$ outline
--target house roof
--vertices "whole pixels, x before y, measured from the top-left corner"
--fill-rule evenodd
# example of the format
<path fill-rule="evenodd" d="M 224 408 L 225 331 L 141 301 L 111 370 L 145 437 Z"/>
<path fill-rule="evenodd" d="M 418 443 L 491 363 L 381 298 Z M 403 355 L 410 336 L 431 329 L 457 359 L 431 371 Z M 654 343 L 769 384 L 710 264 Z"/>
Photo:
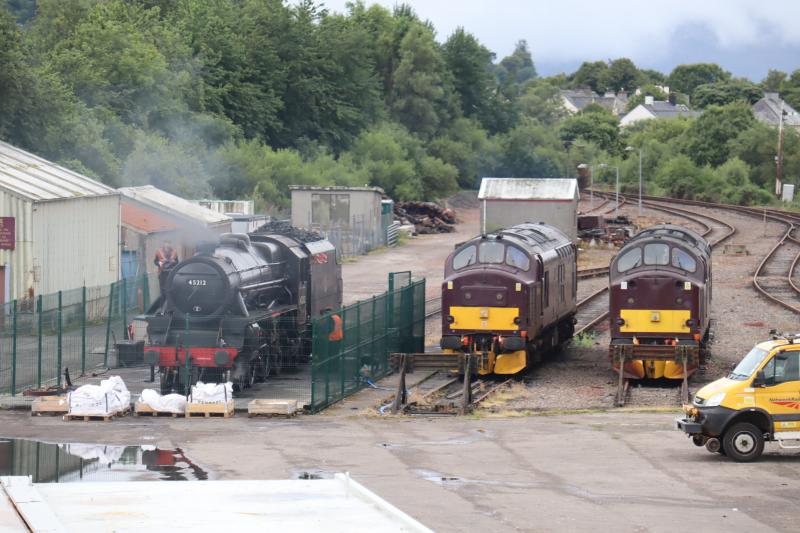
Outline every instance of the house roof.
<path fill-rule="evenodd" d="M 577 194 L 577 179 L 555 178 L 532 179 L 528 178 L 493 178 L 487 177 L 482 179 L 478 196 L 479 200 L 501 199 L 506 200 L 573 200 Z"/>
<path fill-rule="evenodd" d="M 783 104 L 784 120 L 784 124 L 790 126 L 800 126 L 800 116 L 797 111 L 779 97 L 778 93 L 773 92 L 765 93 L 764 97 L 756 102 L 752 107 L 755 118 L 761 122 L 776 126 L 780 124 L 781 108 Z"/>
<path fill-rule="evenodd" d="M 150 185 L 134 187 L 125 187 L 118 189 L 124 198 L 135 200 L 143 205 L 162 212 L 176 219 L 199 223 L 205 226 L 217 226 L 231 221 L 230 217 L 199 205 Z M 136 227 L 143 225 L 143 229 L 153 227 L 152 231 L 161 231 L 172 227 L 162 227 L 168 219 L 151 214 L 148 220 L 135 222 L 125 217 L 126 212 L 123 208 L 123 223 Z M 126 211 L 132 216 L 137 217 L 143 213 L 134 209 Z M 174 224 L 170 220 L 169 224 Z"/>
<path fill-rule="evenodd" d="M 651 104 L 639 104 L 643 107 L 648 110 L 651 114 L 657 118 L 691 117 L 695 117 L 700 116 L 700 112 L 689 109 L 685 104 L 673 104 L 667 101 L 655 101 Z"/>
<path fill-rule="evenodd" d="M 608 109 L 613 112 L 618 112 L 625 108 L 628 100 L 627 95 L 623 93 L 616 95 L 610 92 L 603 95 L 602 96 L 589 89 L 573 89 L 569 90 L 561 90 L 562 97 L 566 99 L 579 110 L 583 110 L 588 105 L 594 103 Z"/>
<path fill-rule="evenodd" d="M 0 142 L 0 188 L 34 201 L 52 200 L 77 197 L 108 195 L 117 194 L 113 188 L 16 147 L 4 142 Z"/>
<path fill-rule="evenodd" d="M 381 194 L 385 194 L 384 190 L 380 187 L 366 186 L 361 187 L 339 186 L 317 186 L 295 185 L 290 185 L 289 188 L 292 191 L 296 190 L 301 191 L 359 191 L 376 192 Z"/>

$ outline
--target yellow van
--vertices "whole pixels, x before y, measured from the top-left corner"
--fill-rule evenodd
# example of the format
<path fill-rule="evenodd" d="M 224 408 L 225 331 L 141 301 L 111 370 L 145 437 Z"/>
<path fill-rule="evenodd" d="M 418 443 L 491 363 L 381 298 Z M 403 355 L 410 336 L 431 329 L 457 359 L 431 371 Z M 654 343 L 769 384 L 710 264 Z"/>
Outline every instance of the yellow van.
<path fill-rule="evenodd" d="M 728 376 L 710 383 L 698 391 L 691 405 L 684 405 L 685 416 L 676 419 L 677 427 L 689 435 L 696 446 L 704 446 L 711 452 L 726 455 L 735 461 L 748 462 L 758 459 L 763 452 L 765 441 L 777 441 L 780 447 L 788 449 L 800 449 L 800 369 L 800 335 L 789 336 L 773 334 L 772 340 L 758 344 L 745 356 Z"/>

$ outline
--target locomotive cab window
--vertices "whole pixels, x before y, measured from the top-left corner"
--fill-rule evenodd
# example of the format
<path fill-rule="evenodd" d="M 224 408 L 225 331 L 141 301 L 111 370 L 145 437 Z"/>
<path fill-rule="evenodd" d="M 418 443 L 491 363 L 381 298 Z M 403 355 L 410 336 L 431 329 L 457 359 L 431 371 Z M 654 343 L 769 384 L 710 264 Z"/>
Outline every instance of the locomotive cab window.
<path fill-rule="evenodd" d="M 456 270 L 475 264 L 477 260 L 477 248 L 471 245 L 457 253 L 453 259 L 453 269 Z"/>
<path fill-rule="evenodd" d="M 696 271 L 696 261 L 690 254 L 678 248 L 672 248 L 672 265 L 675 267 L 692 273 Z"/>
<path fill-rule="evenodd" d="M 517 268 L 523 271 L 528 271 L 530 266 L 530 261 L 527 255 L 519 249 L 508 245 L 506 253 L 506 265 Z"/>
<path fill-rule="evenodd" d="M 501 243 L 493 241 L 488 241 L 480 243 L 479 254 L 480 262 L 486 264 L 500 264 L 504 262 L 505 249 L 505 245 Z"/>
<path fill-rule="evenodd" d="M 623 273 L 641 265 L 642 256 L 642 252 L 640 248 L 636 247 L 624 253 L 617 261 L 617 268 L 618 272 Z"/>
<path fill-rule="evenodd" d="M 657 243 L 651 243 L 644 246 L 644 263 L 647 265 L 664 266 L 669 264 L 670 260 L 670 248 L 667 244 Z"/>

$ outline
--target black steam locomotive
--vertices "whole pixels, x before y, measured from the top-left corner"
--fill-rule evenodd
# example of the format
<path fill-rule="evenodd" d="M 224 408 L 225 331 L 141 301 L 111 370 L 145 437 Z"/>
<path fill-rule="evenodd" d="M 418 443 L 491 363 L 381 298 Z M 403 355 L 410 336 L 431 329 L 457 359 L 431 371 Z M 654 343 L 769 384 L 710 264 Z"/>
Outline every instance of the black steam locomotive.
<path fill-rule="evenodd" d="M 340 307 L 342 297 L 341 266 L 337 263 L 335 249 L 330 242 L 311 234 L 292 229 L 281 233 L 265 230 L 250 234 L 223 234 L 218 243 L 201 246 L 195 255 L 179 263 L 168 276 L 164 293 L 148 311 L 146 318 L 148 342 L 145 348 L 145 362 L 159 367 L 162 394 L 181 389 L 184 383 L 200 380 L 210 382 L 232 381 L 236 390 L 244 388 L 282 369 L 295 367 L 310 357 L 311 318 Z"/>

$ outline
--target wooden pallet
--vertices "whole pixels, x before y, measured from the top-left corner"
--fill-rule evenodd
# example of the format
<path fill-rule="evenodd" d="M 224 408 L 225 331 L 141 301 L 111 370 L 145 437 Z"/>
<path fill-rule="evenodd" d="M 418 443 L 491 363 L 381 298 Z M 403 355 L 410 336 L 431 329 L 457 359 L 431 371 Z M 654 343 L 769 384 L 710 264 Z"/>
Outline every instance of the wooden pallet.
<path fill-rule="evenodd" d="M 80 420 L 85 421 L 102 421 L 106 422 L 110 421 L 116 417 L 122 417 L 129 413 L 131 409 L 129 406 L 122 410 L 104 415 L 69 413 L 63 415 L 63 420 L 68 421 Z"/>
<path fill-rule="evenodd" d="M 68 413 L 68 404 L 66 396 L 39 396 L 31 403 L 31 416 L 52 415 L 63 415 Z"/>
<path fill-rule="evenodd" d="M 198 418 L 202 417 L 206 418 L 217 417 L 228 418 L 234 416 L 234 400 L 230 399 L 227 403 L 193 403 L 191 402 L 187 404 L 186 417 L 189 418 Z"/>
<path fill-rule="evenodd" d="M 272 416 L 291 417 L 296 415 L 298 410 L 297 405 L 297 400 L 280 400 L 254 399 L 248 403 L 248 417 L 261 416 Z"/>
<path fill-rule="evenodd" d="M 170 417 L 174 418 L 187 416 L 185 412 L 181 413 L 176 413 L 168 411 L 159 411 L 154 409 L 144 402 L 136 401 L 134 405 L 134 416 L 137 417 L 141 416 L 162 417 Z"/>

